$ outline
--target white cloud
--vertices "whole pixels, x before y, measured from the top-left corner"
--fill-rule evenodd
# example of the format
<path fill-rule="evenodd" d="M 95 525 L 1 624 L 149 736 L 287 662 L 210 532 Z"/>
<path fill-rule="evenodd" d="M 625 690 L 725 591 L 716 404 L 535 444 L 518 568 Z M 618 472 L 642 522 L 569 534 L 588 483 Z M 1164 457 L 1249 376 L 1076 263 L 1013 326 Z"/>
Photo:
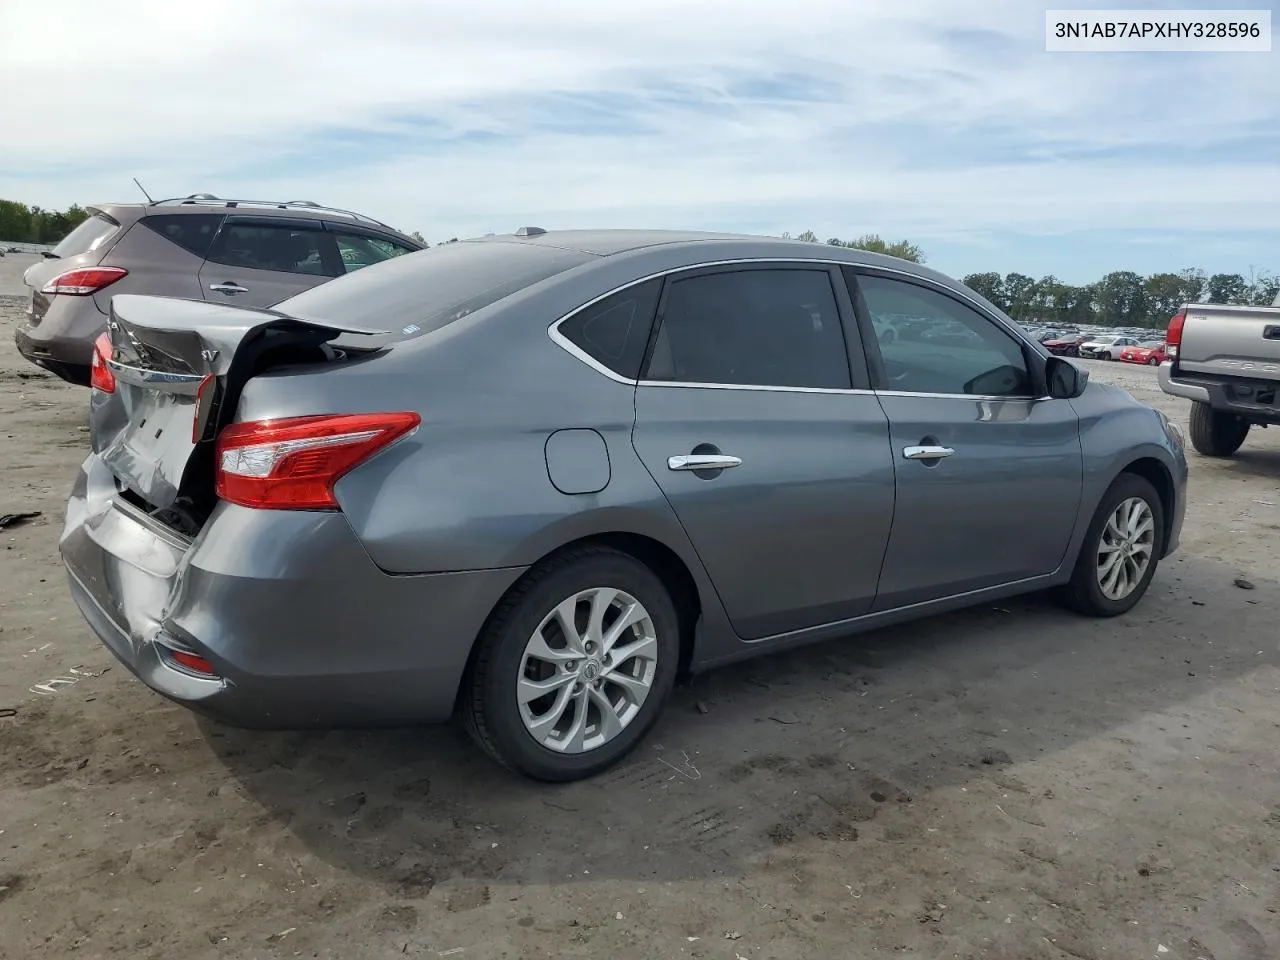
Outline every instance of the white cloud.
<path fill-rule="evenodd" d="M 224 0 L 201 4 L 63 0 L 55 23 L 46 4 L 10 2 L 0 7 L 0 195 L 50 205 L 130 197 L 135 174 L 156 194 L 194 192 L 309 198 L 362 210 L 433 238 L 515 228 L 518 224 L 728 226 L 845 236 L 870 230 L 924 240 L 1006 230 L 1048 234 L 1082 229 L 1251 229 L 1280 215 L 1280 165 L 1239 153 L 1238 138 L 1269 134 L 1280 144 L 1280 63 L 1264 55 L 1050 55 L 1043 51 L 1043 8 L 1021 2 L 797 0 L 781 5 L 725 0 L 525 0 L 465 4 L 403 0 Z M 549 91 L 613 98 L 642 132 L 540 131 L 529 124 L 534 97 Z M 812 102 L 772 103 L 734 93 L 734 79 L 808 75 L 829 92 Z M 398 135 L 394 151 L 372 142 L 365 157 L 347 147 L 336 167 L 314 159 L 330 147 L 317 135 L 336 129 Z M 696 89 L 713 101 L 711 110 L 682 107 L 659 89 Z M 500 134 L 497 142 L 447 139 L 471 131 Z M 431 136 L 405 123 L 407 116 L 434 120 Z"/>

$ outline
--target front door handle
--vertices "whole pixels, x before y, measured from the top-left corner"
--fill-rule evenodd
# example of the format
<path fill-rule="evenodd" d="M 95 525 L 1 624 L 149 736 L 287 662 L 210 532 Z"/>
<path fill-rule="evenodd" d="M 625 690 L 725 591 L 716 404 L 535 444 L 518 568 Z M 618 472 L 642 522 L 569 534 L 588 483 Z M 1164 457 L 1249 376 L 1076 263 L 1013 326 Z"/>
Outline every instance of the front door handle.
<path fill-rule="evenodd" d="M 234 282 L 222 282 L 209 285 L 209 290 L 230 295 L 248 292 L 248 288 L 241 286 Z"/>
<path fill-rule="evenodd" d="M 952 456 L 956 451 L 952 448 L 941 446 L 908 446 L 903 449 L 904 458 L 910 460 L 935 460 Z"/>
<path fill-rule="evenodd" d="M 741 459 L 733 456 L 721 455 L 692 454 L 688 455 L 674 456 L 668 458 L 668 469 L 674 471 L 687 471 L 720 470 L 738 466 L 742 463 Z"/>

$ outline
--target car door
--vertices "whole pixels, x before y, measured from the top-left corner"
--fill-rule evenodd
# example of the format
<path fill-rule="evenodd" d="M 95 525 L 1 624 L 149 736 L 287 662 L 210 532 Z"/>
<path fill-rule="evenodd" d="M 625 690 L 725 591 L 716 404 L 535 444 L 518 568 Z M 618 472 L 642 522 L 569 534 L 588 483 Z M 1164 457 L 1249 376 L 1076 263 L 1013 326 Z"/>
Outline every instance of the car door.
<path fill-rule="evenodd" d="M 325 231 L 321 222 L 313 220 L 254 216 L 233 216 L 227 218 L 214 240 L 200 271 L 201 292 L 206 300 L 243 306 L 266 307 L 326 281 L 341 272 L 333 238 Z"/>
<path fill-rule="evenodd" d="M 648 357 L 636 393 L 635 450 L 673 508 L 711 578 L 735 630 L 744 638 L 755 639 L 857 616 L 871 609 L 893 512 L 893 466 L 886 418 L 868 384 L 862 350 L 837 268 L 787 263 L 722 266 L 676 274 L 666 279 Z"/>
<path fill-rule="evenodd" d="M 869 351 L 870 372 L 889 424 L 896 475 L 896 509 L 874 609 L 885 610 L 1049 574 L 1064 561 L 1082 492 L 1083 469 L 1078 417 L 1068 400 L 1046 398 L 1043 358 L 1004 324 L 946 288 L 888 272 L 847 270 L 864 331 L 876 313 L 902 312 L 931 325 L 961 326 L 968 331 L 969 341 L 940 348 L 923 338 L 877 342 Z"/>

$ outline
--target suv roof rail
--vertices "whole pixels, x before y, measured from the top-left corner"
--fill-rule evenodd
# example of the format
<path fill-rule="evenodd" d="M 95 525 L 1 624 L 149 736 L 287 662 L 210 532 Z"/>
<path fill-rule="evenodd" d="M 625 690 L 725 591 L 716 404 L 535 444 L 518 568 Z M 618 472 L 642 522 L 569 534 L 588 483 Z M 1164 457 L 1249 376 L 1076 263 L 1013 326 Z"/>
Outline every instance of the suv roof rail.
<path fill-rule="evenodd" d="M 268 208 L 284 210 L 293 209 L 302 209 L 344 216 L 356 221 L 372 224 L 391 230 L 396 229 L 384 223 L 366 215 L 341 208 L 325 206 L 311 200 L 275 201 L 268 201 L 222 198 L 209 193 L 197 193 L 182 197 L 170 198 L 154 202 L 154 206 L 173 205 L 199 205 L 222 206 L 230 208 L 250 207 L 255 208 Z"/>

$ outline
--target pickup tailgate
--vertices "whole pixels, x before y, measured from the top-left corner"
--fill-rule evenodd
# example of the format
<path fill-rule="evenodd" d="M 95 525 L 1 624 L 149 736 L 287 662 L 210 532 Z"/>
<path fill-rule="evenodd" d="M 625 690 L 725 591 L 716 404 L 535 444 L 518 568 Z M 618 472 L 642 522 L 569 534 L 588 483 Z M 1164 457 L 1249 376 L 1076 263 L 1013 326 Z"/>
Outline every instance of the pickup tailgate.
<path fill-rule="evenodd" d="M 1185 307 L 1185 319 L 1178 354 L 1178 369 L 1182 372 L 1261 379 L 1280 380 L 1280 309 L 1273 307 L 1191 304 Z"/>
<path fill-rule="evenodd" d="M 111 349 L 106 364 L 115 379 L 114 393 L 95 392 L 90 422 L 93 451 L 112 471 L 121 490 L 128 490 L 148 508 L 159 511 L 170 509 L 193 484 L 190 472 L 207 466 L 210 482 L 212 474 L 212 445 L 219 427 L 233 415 L 242 387 L 253 375 L 284 363 L 321 363 L 342 357 L 329 343 L 342 337 L 344 351 L 378 349 L 391 339 L 387 331 L 369 327 L 298 320 L 269 309 L 250 309 L 171 298 L 120 294 L 113 299 L 107 329 Z"/>

